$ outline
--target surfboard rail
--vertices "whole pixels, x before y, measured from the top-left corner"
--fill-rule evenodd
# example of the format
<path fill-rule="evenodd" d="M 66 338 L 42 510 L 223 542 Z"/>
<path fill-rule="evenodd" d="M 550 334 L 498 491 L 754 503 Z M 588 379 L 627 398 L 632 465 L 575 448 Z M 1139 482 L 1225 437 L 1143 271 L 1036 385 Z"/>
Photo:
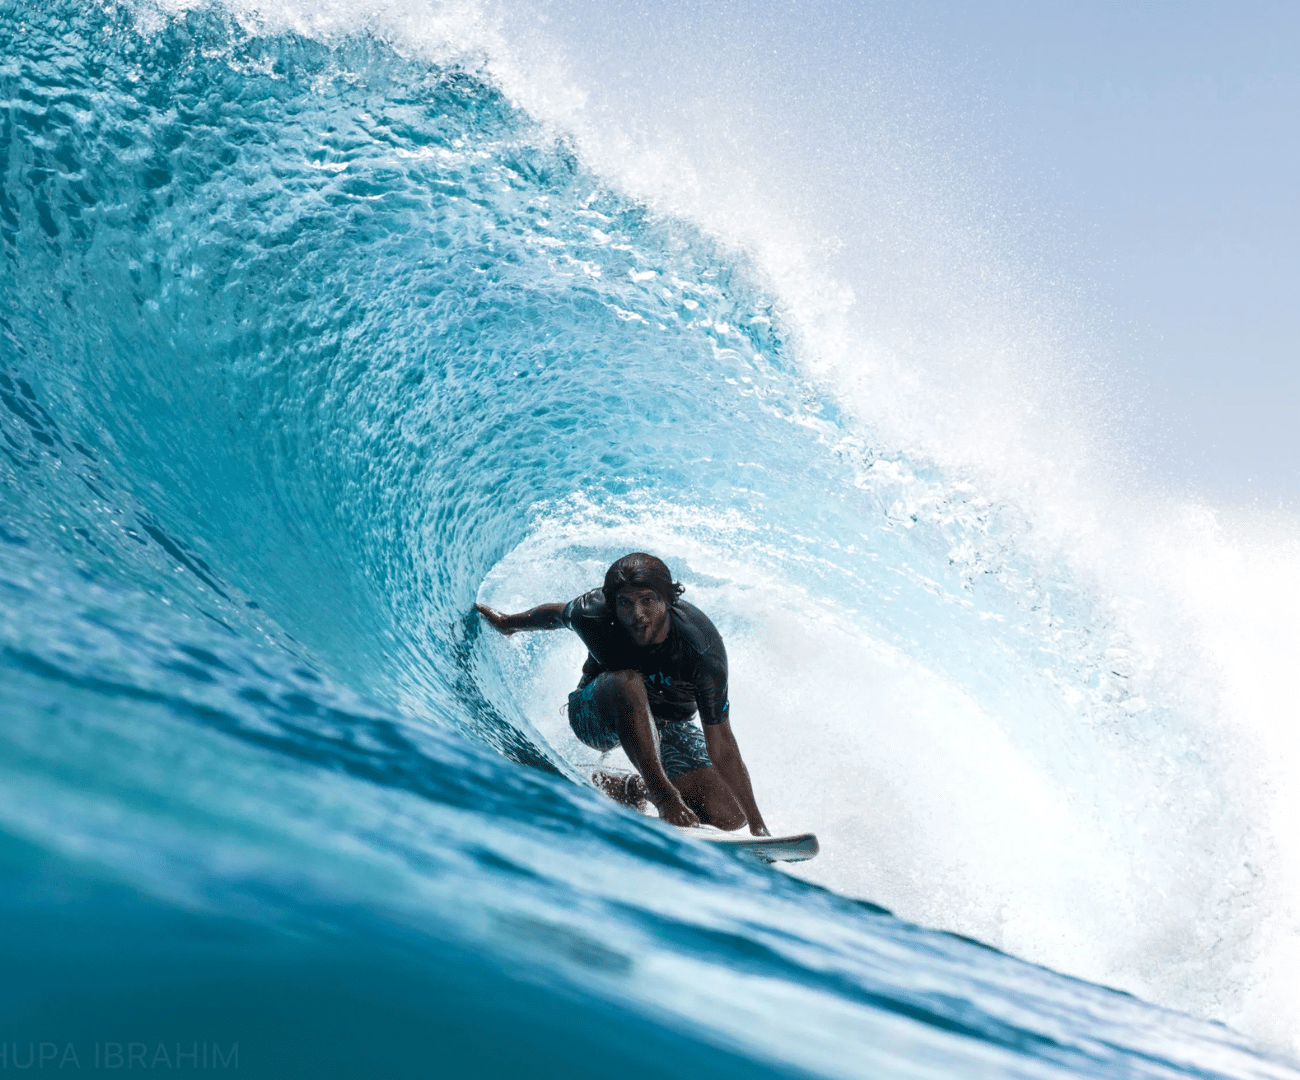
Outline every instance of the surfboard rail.
<path fill-rule="evenodd" d="M 735 836 L 706 830 L 690 830 L 699 833 L 698 838 L 711 843 L 743 851 L 768 862 L 796 862 L 809 860 L 819 855 L 820 847 L 816 834 L 809 832 L 777 837 Z"/>

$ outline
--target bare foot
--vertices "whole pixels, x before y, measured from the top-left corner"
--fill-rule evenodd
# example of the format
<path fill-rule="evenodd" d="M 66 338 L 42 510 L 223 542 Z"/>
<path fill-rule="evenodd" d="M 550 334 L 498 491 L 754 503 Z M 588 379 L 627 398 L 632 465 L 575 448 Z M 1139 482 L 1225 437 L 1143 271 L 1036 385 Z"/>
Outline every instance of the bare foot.
<path fill-rule="evenodd" d="M 592 774 L 593 783 L 605 794 L 614 801 L 644 813 L 647 809 L 646 790 L 640 776 L 635 773 L 627 773 L 610 770 L 595 770 Z"/>

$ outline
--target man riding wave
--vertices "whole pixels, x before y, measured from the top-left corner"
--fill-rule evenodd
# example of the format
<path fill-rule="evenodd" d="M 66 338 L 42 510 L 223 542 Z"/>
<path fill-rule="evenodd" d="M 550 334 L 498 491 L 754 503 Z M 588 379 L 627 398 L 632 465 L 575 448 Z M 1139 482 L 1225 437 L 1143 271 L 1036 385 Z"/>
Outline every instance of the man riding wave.
<path fill-rule="evenodd" d="M 727 658 L 721 637 L 707 616 L 680 598 L 684 590 L 661 560 L 646 553 L 632 553 L 611 564 L 602 586 L 567 603 L 543 604 L 518 614 L 506 614 L 477 603 L 477 610 L 501 633 L 568 628 L 576 632 L 589 650 L 577 689 L 568 696 L 569 723 L 579 741 L 603 753 L 620 744 L 640 776 L 622 778 L 600 771 L 592 776 L 607 794 L 626 805 L 639 806 L 647 798 L 665 821 L 681 826 L 705 824 L 732 831 L 747 823 L 753 836 L 769 835 L 755 801 L 749 776 L 729 722 Z M 692 721 L 698 709 L 703 730 Z"/>

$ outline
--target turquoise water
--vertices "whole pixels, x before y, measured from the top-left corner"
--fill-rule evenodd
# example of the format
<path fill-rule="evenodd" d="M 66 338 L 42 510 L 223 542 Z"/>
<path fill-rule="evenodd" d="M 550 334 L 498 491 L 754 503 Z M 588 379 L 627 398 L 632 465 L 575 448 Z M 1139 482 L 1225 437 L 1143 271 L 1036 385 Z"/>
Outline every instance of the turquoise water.
<path fill-rule="evenodd" d="M 1031 964 L 949 930 L 1215 1018 L 1236 1006 L 1203 962 L 1228 970 L 1251 953 L 1250 817 L 1223 794 L 1205 741 L 1178 726 L 1176 702 L 1146 701 L 1108 613 L 1068 568 L 1018 551 L 1013 510 L 858 430 L 803 369 L 781 303 L 742 254 L 619 193 L 474 68 L 412 57 L 376 37 L 260 36 L 213 7 L 139 24 L 129 10 L 46 3 L 0 6 L 0 451 L 0 832 L 3 836 L 3 1066 L 222 1068 L 263 1076 L 547 1075 L 1284 1076 L 1294 1071 L 1227 1027 Z M 582 781 L 583 758 L 556 711 L 576 671 L 573 640 L 485 637 L 471 605 L 564 599 L 594 584 L 609 559 L 636 546 L 661 552 L 729 640 L 738 733 L 773 824 L 818 829 L 828 850 L 801 878 L 746 861 L 611 806 Z M 1067 842 L 1072 872 L 1047 857 Z M 953 808 L 954 777 L 975 795 Z"/>

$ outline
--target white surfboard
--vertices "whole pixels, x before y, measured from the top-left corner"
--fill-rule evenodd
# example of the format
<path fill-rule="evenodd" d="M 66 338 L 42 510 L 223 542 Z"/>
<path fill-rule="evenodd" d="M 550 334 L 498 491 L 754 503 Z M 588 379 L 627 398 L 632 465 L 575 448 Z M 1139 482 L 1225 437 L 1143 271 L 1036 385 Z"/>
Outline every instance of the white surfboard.
<path fill-rule="evenodd" d="M 744 851 L 768 862 L 793 862 L 810 860 L 819 853 L 820 847 L 815 833 L 807 833 L 777 837 L 736 836 L 713 831 L 692 829 L 687 832 L 711 843 Z"/>
<path fill-rule="evenodd" d="M 741 850 L 768 862 L 793 862 L 810 860 L 819 853 L 820 847 L 815 834 L 807 833 L 776 837 L 758 837 L 725 832 L 709 826 L 702 826 L 682 830 L 692 837 Z M 622 770 L 601 768 L 589 773 L 593 785 L 613 801 L 628 805 L 623 799 L 615 797 L 621 786 L 637 774 Z M 644 801 L 640 811 L 645 812 Z"/>

